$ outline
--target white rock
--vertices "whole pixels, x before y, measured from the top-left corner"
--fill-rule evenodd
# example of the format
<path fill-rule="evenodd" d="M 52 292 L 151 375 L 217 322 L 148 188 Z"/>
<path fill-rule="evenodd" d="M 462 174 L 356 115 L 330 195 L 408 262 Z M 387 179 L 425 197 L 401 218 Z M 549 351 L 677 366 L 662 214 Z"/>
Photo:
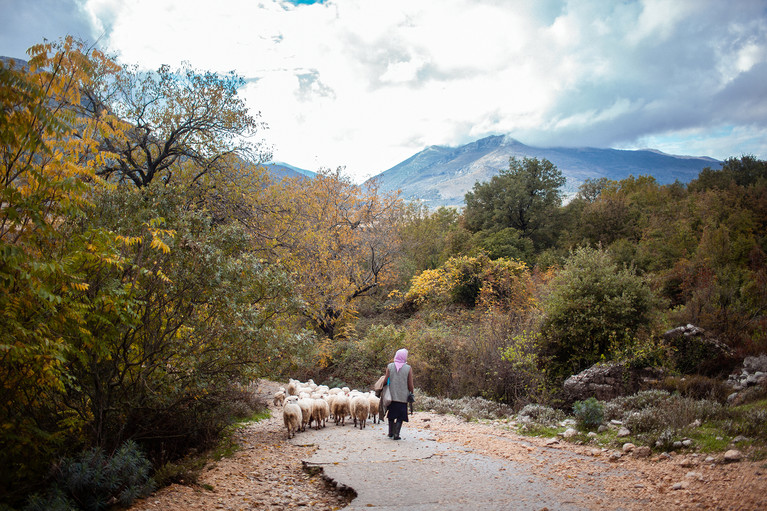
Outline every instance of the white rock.
<path fill-rule="evenodd" d="M 572 428 L 569 428 L 562 434 L 564 438 L 571 438 L 577 435 L 578 434 L 577 430 L 576 430 Z"/>
<path fill-rule="evenodd" d="M 724 458 L 726 462 L 736 462 L 741 460 L 742 458 L 742 452 L 736 449 L 732 449 L 727 451 L 726 451 L 724 455 Z"/>
<path fill-rule="evenodd" d="M 632 443 L 624 443 L 622 447 L 623 454 L 624 453 L 628 453 L 633 451 L 634 450 L 636 446 Z"/>
<path fill-rule="evenodd" d="M 595 438 L 599 435 L 595 432 L 590 432 L 586 435 L 590 438 Z"/>
<path fill-rule="evenodd" d="M 618 432 L 617 436 L 620 437 L 626 437 L 631 435 L 631 434 L 630 430 L 624 427 L 621 427 Z"/>

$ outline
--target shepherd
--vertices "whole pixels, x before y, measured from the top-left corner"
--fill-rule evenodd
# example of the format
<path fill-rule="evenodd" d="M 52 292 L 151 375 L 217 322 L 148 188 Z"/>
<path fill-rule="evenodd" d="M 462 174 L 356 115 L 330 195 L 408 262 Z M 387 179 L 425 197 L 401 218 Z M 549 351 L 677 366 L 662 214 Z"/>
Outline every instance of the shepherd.
<path fill-rule="evenodd" d="M 398 350 L 395 355 L 393 363 L 388 364 L 385 374 L 385 380 L 388 384 L 391 397 L 391 402 L 388 406 L 387 413 L 389 428 L 388 437 L 397 440 L 401 440 L 400 433 L 403 422 L 408 421 L 408 409 L 407 405 L 409 395 L 414 392 L 413 375 L 411 367 L 407 362 L 408 350 L 403 348 Z"/>

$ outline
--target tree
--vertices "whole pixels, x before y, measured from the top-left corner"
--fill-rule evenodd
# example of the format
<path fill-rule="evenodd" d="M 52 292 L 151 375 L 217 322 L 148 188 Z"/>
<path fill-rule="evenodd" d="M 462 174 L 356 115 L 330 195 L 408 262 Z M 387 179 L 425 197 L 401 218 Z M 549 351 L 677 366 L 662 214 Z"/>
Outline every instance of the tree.
<path fill-rule="evenodd" d="M 50 461 L 67 441 L 77 444 L 83 423 L 81 418 L 62 412 L 61 405 L 69 378 L 66 357 L 71 348 L 67 338 L 83 328 L 88 312 L 82 296 L 87 289 L 87 266 L 90 261 L 108 259 L 108 252 L 89 242 L 89 237 L 71 231 L 71 226 L 84 218 L 95 188 L 101 186 L 94 170 L 113 156 L 98 149 L 101 135 L 120 138 L 121 123 L 103 111 L 97 116 L 81 116 L 82 90 L 93 83 L 97 71 L 115 74 L 120 68 L 99 51 L 68 38 L 60 42 L 30 47 L 28 66 L 0 64 L 0 251 L 0 384 L 4 397 L 0 406 L 0 494 L 18 496 L 28 489 L 27 482 L 39 480 Z"/>
<path fill-rule="evenodd" d="M 94 117 L 103 111 L 113 112 L 132 127 L 122 137 L 103 137 L 102 148 L 118 155 L 96 172 L 105 179 L 132 183 L 138 187 L 146 186 L 159 176 L 166 183 L 185 170 L 191 172 L 190 180 L 195 181 L 205 174 L 223 170 L 230 162 L 229 156 L 234 155 L 247 161 L 259 161 L 266 156 L 259 153 L 258 148 L 248 141 L 263 126 L 249 112 L 238 92 L 245 80 L 232 73 L 223 76 L 212 72 L 198 72 L 187 63 L 173 72 L 168 66 L 161 66 L 156 73 L 139 72 L 136 68 L 127 68 L 115 76 L 104 77 L 97 85 L 87 89 L 88 97 L 82 106 Z M 193 166 L 183 165 L 193 161 Z"/>
<path fill-rule="evenodd" d="M 645 279 L 637 275 L 629 268 L 619 268 L 611 258 L 608 252 L 600 248 L 581 247 L 575 250 L 568 259 L 563 269 L 550 284 L 551 289 L 543 304 L 544 319 L 541 328 L 544 338 L 544 347 L 552 359 L 551 375 L 556 379 L 561 380 L 586 368 L 604 358 L 609 358 L 611 354 L 633 340 L 641 331 L 651 325 L 658 303 Z"/>
<path fill-rule="evenodd" d="M 331 339 L 345 335 L 344 327 L 350 324 L 356 313 L 355 301 L 361 297 L 371 294 L 390 278 L 398 248 L 397 230 L 403 202 L 397 193 L 382 194 L 375 183 L 360 186 L 352 183 L 338 170 L 322 170 L 311 180 L 300 178 L 284 180 L 271 186 L 266 197 L 260 194 L 253 198 L 251 224 L 255 237 L 268 252 L 268 257 L 286 268 L 293 278 L 297 293 L 303 302 L 303 311 L 313 327 Z"/>
<path fill-rule="evenodd" d="M 474 232 L 482 230 L 499 230 L 510 227 L 519 231 L 521 235 L 532 239 L 539 248 L 551 242 L 550 234 L 546 230 L 551 227 L 551 218 L 561 204 L 562 198 L 560 188 L 566 181 L 563 175 L 549 160 L 526 157 L 521 161 L 512 156 L 508 170 L 502 170 L 488 182 L 478 183 L 466 195 L 465 221 L 468 228 Z"/>

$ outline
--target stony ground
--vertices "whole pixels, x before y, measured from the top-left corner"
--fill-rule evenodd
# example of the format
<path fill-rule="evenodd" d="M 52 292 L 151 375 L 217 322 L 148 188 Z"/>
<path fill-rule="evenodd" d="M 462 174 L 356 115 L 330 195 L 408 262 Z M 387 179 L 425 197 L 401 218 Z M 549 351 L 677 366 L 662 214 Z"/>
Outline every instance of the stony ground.
<path fill-rule="evenodd" d="M 468 423 L 457 417 L 421 412 L 415 414 L 403 430 L 414 427 L 430 430 L 437 440 L 471 447 L 477 453 L 524 463 L 532 473 L 546 478 L 551 484 L 570 489 L 575 494 L 584 481 L 598 479 L 609 497 L 581 498 L 583 505 L 593 509 L 679 509 L 752 510 L 767 509 L 767 461 L 726 463 L 720 455 L 706 462 L 707 455 L 688 455 L 654 456 L 647 459 L 639 459 L 629 454 L 617 458 L 614 451 L 540 438 L 521 437 L 499 424 Z M 298 443 L 288 443 L 279 411 L 274 409 L 272 418 L 240 428 L 235 436 L 241 449 L 231 457 L 208 465 L 195 486 L 173 485 L 162 489 L 132 507 L 132 511 L 149 510 L 178 511 L 192 509 L 263 510 L 300 509 L 334 510 L 348 505 L 350 495 L 336 488 L 319 474 L 304 472 L 302 461 L 310 456 L 315 447 Z M 279 384 L 263 381 L 259 388 L 265 395 L 271 395 Z M 570 453 L 587 455 L 595 463 L 585 463 Z"/>

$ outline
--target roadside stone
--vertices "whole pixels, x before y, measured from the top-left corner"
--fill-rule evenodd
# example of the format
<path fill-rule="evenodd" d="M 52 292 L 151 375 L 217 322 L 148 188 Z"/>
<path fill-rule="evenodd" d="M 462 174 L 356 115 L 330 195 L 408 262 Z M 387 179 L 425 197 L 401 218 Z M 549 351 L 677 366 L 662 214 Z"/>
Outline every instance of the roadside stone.
<path fill-rule="evenodd" d="M 630 436 L 631 434 L 630 430 L 624 427 L 621 427 L 618 432 L 617 436 L 620 438 Z"/>
<path fill-rule="evenodd" d="M 624 443 L 622 447 L 623 454 L 624 453 L 628 453 L 632 452 L 635 448 L 636 446 L 632 443 Z"/>
<path fill-rule="evenodd" d="M 750 440 L 750 439 L 742 435 L 739 435 L 737 436 L 730 441 L 733 443 L 739 443 Z"/>
<path fill-rule="evenodd" d="M 611 462 L 616 462 L 621 460 L 622 455 L 621 453 L 616 451 L 616 452 L 611 453 L 608 459 Z"/>
<path fill-rule="evenodd" d="M 648 458 L 651 454 L 651 448 L 647 446 L 640 446 L 636 448 L 635 448 L 633 452 L 634 456 L 638 457 L 639 458 Z"/>
<path fill-rule="evenodd" d="M 595 438 L 599 435 L 595 432 L 590 432 L 586 435 L 590 438 Z"/>
<path fill-rule="evenodd" d="M 608 426 L 607 426 L 603 424 L 599 426 L 597 430 L 598 433 L 603 433 L 609 430 Z"/>
<path fill-rule="evenodd" d="M 555 438 L 550 438 L 546 440 L 545 445 L 548 446 L 559 444 L 559 440 Z"/>
<path fill-rule="evenodd" d="M 686 439 L 682 441 L 682 445 L 685 447 L 691 447 L 693 443 L 692 440 L 688 439 Z"/>
<path fill-rule="evenodd" d="M 732 449 L 725 452 L 724 457 L 725 462 L 737 462 L 742 460 L 742 452 L 736 449 Z"/>
<path fill-rule="evenodd" d="M 564 438 L 570 438 L 574 437 L 578 434 L 577 430 L 576 430 L 572 428 L 568 428 L 565 432 L 561 433 Z"/>

